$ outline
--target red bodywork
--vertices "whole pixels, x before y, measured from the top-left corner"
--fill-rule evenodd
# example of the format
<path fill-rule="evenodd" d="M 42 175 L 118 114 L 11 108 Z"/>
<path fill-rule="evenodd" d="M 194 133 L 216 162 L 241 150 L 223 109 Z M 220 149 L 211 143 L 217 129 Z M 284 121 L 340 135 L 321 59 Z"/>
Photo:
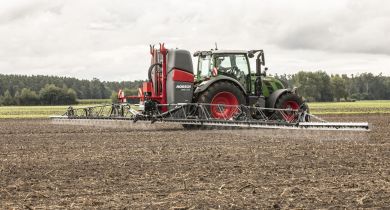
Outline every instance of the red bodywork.
<path fill-rule="evenodd" d="M 194 75 L 190 73 L 177 69 L 173 69 L 172 72 L 173 70 L 173 81 L 184 82 L 193 82 L 194 80 Z"/>

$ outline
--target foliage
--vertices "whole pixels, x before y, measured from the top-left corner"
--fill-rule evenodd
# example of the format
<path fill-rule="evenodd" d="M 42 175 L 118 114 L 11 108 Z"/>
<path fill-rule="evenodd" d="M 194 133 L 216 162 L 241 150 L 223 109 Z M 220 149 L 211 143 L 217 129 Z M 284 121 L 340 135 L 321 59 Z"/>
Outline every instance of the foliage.
<path fill-rule="evenodd" d="M 110 98 L 112 91 L 117 91 L 120 89 L 128 88 L 137 90 L 139 86 L 143 81 L 139 80 L 130 82 L 131 81 L 113 82 L 103 82 L 98 79 L 94 78 L 93 80 L 80 80 L 75 78 L 52 76 L 46 76 L 38 75 L 34 76 L 20 75 L 6 75 L 0 74 L 0 95 L 4 95 L 4 93 L 8 90 L 12 97 L 18 90 L 20 94 L 23 88 L 27 88 L 37 93 L 48 84 L 52 84 L 58 87 L 65 88 L 69 88 L 73 89 L 76 93 L 77 98 L 82 99 L 106 99 Z"/>
<path fill-rule="evenodd" d="M 335 98 L 339 103 L 340 99 L 341 98 L 345 98 L 346 101 L 347 99 L 346 82 L 344 78 L 343 78 L 338 75 L 334 75 L 336 76 L 332 76 L 331 79 L 332 90 Z"/>
<path fill-rule="evenodd" d="M 301 71 L 296 74 L 292 76 L 292 80 L 293 84 L 297 87 L 300 94 L 304 96 L 310 101 L 329 101 L 333 100 L 333 93 L 331 87 L 330 77 L 326 73 L 322 71 L 312 72 L 307 72 Z"/>
<path fill-rule="evenodd" d="M 60 88 L 52 84 L 48 84 L 44 88 L 40 90 L 39 95 L 40 100 L 42 104 L 52 105 L 71 104 L 75 104 L 76 102 L 76 93 L 74 90 L 65 88 Z"/>
<path fill-rule="evenodd" d="M 110 98 L 112 103 L 117 103 L 118 101 L 118 93 L 114 91 L 113 91 Z"/>
<path fill-rule="evenodd" d="M 14 99 L 8 90 L 6 91 L 5 92 L 2 98 L 2 105 L 6 105 L 5 106 L 14 104 L 15 100 L 14 102 Z"/>
<path fill-rule="evenodd" d="M 353 99 L 358 100 L 390 100 L 390 77 L 384 76 L 382 74 L 374 75 L 371 73 L 366 73 L 348 76 L 344 74 L 342 75 L 327 75 L 324 71 L 310 72 L 301 71 L 296 74 L 290 75 L 285 74 L 283 75 L 276 75 L 275 77 L 281 80 L 290 87 L 298 87 L 298 92 L 309 101 L 334 101 L 332 100 L 341 101 L 343 98 L 346 102 Z"/>
<path fill-rule="evenodd" d="M 40 103 L 39 98 L 39 97 L 36 92 L 31 90 L 27 88 L 23 88 L 20 95 L 20 104 L 25 105 L 38 105 Z"/>

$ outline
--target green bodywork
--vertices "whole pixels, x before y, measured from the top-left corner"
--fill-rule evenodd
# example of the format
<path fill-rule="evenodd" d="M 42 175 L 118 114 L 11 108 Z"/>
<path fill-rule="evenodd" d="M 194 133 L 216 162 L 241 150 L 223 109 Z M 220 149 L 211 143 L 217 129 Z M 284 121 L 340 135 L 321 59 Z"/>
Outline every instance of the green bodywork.
<path fill-rule="evenodd" d="M 279 89 L 285 89 L 285 88 L 282 82 L 278 80 L 273 77 L 265 76 L 267 77 L 262 77 L 262 93 L 264 97 L 267 97 L 275 91 Z M 255 81 L 255 75 L 254 77 L 253 75 L 251 84 L 253 85 L 253 89 L 254 89 Z"/>
<path fill-rule="evenodd" d="M 250 64 L 249 59 L 247 53 L 236 53 L 238 52 L 228 53 L 226 52 L 220 53 L 210 51 L 208 55 L 198 55 L 198 65 L 197 72 L 195 76 L 195 83 L 198 84 L 210 80 L 217 79 L 218 77 L 222 77 L 221 75 L 230 77 L 243 86 L 246 90 L 245 91 L 246 95 L 255 95 L 256 72 L 250 68 Z M 264 97 L 267 97 L 275 91 L 281 89 L 285 89 L 285 88 L 282 82 L 274 77 L 266 76 L 263 73 L 261 76 L 262 86 L 261 90 Z M 219 70 L 219 68 L 224 62 L 229 64 L 229 62 L 225 62 L 225 60 L 230 60 L 230 68 L 223 68 L 228 70 L 228 72 Z M 234 72 L 228 69 L 239 66 L 240 72 L 232 73 Z M 221 57 L 225 58 L 221 62 Z M 216 70 L 218 72 L 216 76 L 215 74 Z M 217 67 L 217 70 L 213 69 Z"/>

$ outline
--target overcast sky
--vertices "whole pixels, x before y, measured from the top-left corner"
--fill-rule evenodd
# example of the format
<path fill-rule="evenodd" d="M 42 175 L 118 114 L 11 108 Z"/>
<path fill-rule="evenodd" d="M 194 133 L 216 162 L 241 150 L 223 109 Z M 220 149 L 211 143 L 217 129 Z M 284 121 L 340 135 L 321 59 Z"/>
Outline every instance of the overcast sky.
<path fill-rule="evenodd" d="M 165 41 L 167 48 L 183 48 L 191 51 L 211 49 L 217 41 L 219 49 L 265 49 L 268 71 L 273 74 L 294 73 L 300 70 L 324 70 L 329 73 L 342 73 L 353 74 L 365 72 L 390 74 L 390 1 L 384 0 L 320 0 L 284 0 L 199 0 L 195 1 L 175 0 L 142 1 L 116 0 L 1 0 L 0 4 L 0 74 L 31 74 L 58 75 L 90 79 L 95 78 L 112 81 L 145 79 L 150 61 L 148 45 Z"/>

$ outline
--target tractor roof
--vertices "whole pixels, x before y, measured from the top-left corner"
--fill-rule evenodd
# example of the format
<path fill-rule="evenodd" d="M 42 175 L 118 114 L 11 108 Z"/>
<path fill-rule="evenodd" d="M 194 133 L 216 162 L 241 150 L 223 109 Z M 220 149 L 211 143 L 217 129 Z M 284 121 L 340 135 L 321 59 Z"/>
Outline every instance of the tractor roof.
<path fill-rule="evenodd" d="M 216 50 L 211 52 L 214 54 L 244 54 L 248 53 L 248 51 L 242 50 Z"/>
<path fill-rule="evenodd" d="M 213 50 L 209 51 L 196 51 L 194 54 L 194 56 L 204 55 L 221 54 L 247 54 L 248 52 L 249 51 L 241 50 Z"/>

